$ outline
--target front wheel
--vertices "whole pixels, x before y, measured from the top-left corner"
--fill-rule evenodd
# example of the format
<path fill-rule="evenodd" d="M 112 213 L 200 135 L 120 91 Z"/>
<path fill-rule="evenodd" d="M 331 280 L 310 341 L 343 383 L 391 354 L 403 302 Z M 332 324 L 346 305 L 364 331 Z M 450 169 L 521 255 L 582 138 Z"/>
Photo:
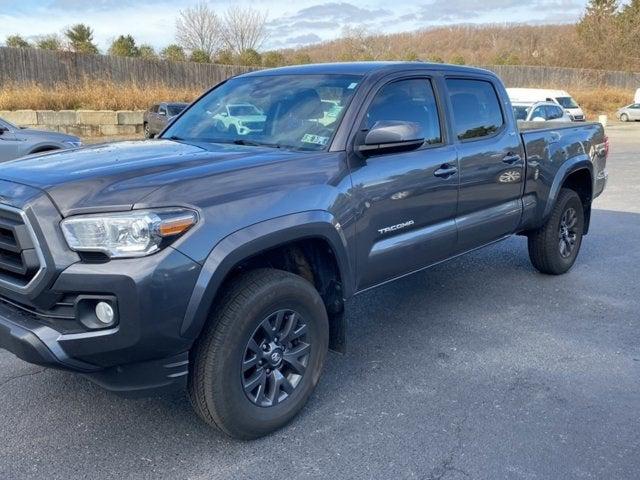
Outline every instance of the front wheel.
<path fill-rule="evenodd" d="M 144 137 L 146 139 L 151 139 L 153 138 L 153 134 L 151 132 L 150 127 L 148 123 L 144 123 L 143 127 Z"/>
<path fill-rule="evenodd" d="M 584 212 L 581 199 L 574 190 L 562 188 L 560 192 L 555 206 L 545 225 L 528 235 L 528 249 L 531 262 L 536 269 L 545 274 L 558 275 L 566 273 L 574 264 L 580 249 L 584 230 Z"/>
<path fill-rule="evenodd" d="M 188 384 L 189 397 L 195 410 L 204 421 L 235 438 L 251 439 L 266 435 L 285 425 L 302 409 L 319 380 L 328 347 L 328 320 L 326 310 L 321 298 L 314 286 L 299 276 L 279 270 L 262 269 L 249 272 L 237 278 L 220 301 L 192 352 L 191 367 Z"/>
<path fill-rule="evenodd" d="M 623 122 L 628 122 L 629 120 L 629 118 L 627 114 L 623 114 L 620 116 L 620 120 Z"/>

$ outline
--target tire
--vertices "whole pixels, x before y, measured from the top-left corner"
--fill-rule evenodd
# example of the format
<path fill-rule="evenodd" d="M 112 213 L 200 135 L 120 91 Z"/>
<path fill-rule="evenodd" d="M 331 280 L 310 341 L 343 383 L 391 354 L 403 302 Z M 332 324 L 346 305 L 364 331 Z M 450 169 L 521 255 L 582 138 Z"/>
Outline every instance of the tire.
<path fill-rule="evenodd" d="M 574 264 L 581 246 L 584 229 L 584 212 L 582 203 L 579 196 L 574 190 L 563 188 L 560 192 L 558 198 L 550 216 L 545 225 L 528 235 L 528 248 L 530 260 L 535 268 L 544 274 L 557 275 L 566 273 Z"/>
<path fill-rule="evenodd" d="M 254 439 L 268 434 L 282 427 L 292 420 L 304 406 L 319 380 L 328 348 L 329 327 L 326 309 L 320 296 L 314 287 L 304 279 L 288 272 L 269 269 L 259 269 L 247 273 L 237 278 L 214 309 L 208 322 L 192 350 L 188 383 L 188 394 L 195 411 L 205 422 L 232 437 L 240 439 Z M 265 351 L 269 338 L 279 331 L 286 340 L 275 338 L 275 342 L 282 346 Z M 282 329 L 267 334 L 267 328 L 278 325 L 280 319 Z M 252 382 L 256 378 L 265 378 L 264 382 Z M 257 358 L 266 363 L 261 368 Z M 278 352 L 281 356 L 279 362 L 274 354 Z"/>
<path fill-rule="evenodd" d="M 150 128 L 148 123 L 144 123 L 143 127 L 144 137 L 146 139 L 151 139 L 153 138 L 153 134 L 151 133 Z"/>
<path fill-rule="evenodd" d="M 228 128 L 228 132 L 230 136 L 237 137 L 238 137 L 238 131 L 235 125 L 230 125 Z"/>
<path fill-rule="evenodd" d="M 628 122 L 629 120 L 629 118 L 627 114 L 623 114 L 620 116 L 620 120 L 623 122 Z"/>

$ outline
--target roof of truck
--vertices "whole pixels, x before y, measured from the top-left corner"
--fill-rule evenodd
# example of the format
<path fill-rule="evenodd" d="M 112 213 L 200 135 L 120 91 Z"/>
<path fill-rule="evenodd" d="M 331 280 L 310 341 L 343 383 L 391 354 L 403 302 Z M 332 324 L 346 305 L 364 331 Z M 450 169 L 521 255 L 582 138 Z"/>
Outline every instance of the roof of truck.
<path fill-rule="evenodd" d="M 379 72 L 385 72 L 392 73 L 407 70 L 417 70 L 421 69 L 430 70 L 434 70 L 464 73 L 493 74 L 492 72 L 477 68 L 465 66 L 416 61 L 414 62 L 361 62 L 329 63 L 298 65 L 262 70 L 258 70 L 241 75 L 242 76 L 291 75 L 366 75 Z"/>

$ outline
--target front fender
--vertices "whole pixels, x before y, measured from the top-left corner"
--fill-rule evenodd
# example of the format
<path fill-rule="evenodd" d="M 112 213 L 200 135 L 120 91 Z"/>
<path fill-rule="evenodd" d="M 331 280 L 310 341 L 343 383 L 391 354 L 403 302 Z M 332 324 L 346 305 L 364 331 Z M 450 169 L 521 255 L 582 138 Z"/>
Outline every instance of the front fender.
<path fill-rule="evenodd" d="M 268 249 L 293 241 L 309 238 L 321 238 L 329 242 L 334 251 L 343 282 L 344 296 L 348 297 L 353 294 L 354 282 L 353 268 L 349 259 L 347 242 L 340 225 L 328 211 L 313 210 L 279 217 L 246 227 L 222 239 L 213 249 L 204 263 L 189 301 L 180 332 L 183 337 L 196 339 L 207 319 L 211 307 L 221 285 L 229 272 L 241 261 Z"/>

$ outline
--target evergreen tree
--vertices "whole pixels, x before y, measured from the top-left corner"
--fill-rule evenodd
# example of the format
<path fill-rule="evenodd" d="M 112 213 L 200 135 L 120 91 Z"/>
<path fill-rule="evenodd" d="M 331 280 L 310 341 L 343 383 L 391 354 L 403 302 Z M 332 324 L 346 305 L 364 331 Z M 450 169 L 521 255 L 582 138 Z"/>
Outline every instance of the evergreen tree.
<path fill-rule="evenodd" d="M 64 34 L 67 38 L 69 42 L 71 50 L 78 53 L 86 53 L 95 54 L 99 53 L 98 48 L 93 41 L 93 30 L 88 26 L 84 24 L 76 24 L 65 31 Z"/>
<path fill-rule="evenodd" d="M 140 56 L 140 52 L 135 42 L 135 39 L 130 35 L 122 35 L 115 39 L 108 50 L 108 54 L 113 56 L 128 57 L 136 57 Z"/>
<path fill-rule="evenodd" d="M 22 36 L 15 34 L 17 35 L 12 35 L 7 37 L 5 43 L 7 47 L 16 48 L 30 48 L 31 46 L 29 42 L 25 40 Z"/>

